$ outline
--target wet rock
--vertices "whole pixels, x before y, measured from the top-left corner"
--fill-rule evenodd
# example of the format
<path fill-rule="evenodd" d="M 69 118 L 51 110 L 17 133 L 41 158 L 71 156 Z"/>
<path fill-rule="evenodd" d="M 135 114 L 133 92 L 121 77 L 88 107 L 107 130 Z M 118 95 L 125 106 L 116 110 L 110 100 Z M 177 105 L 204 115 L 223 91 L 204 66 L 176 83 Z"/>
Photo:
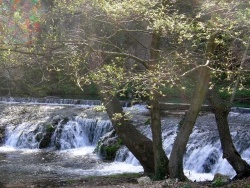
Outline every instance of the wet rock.
<path fill-rule="evenodd" d="M 0 144 L 3 144 L 5 137 L 5 127 L 0 126 Z"/>
<path fill-rule="evenodd" d="M 114 130 L 112 130 L 103 136 L 98 143 L 98 145 L 96 149 L 95 150 L 98 154 L 104 160 L 114 160 L 116 155 L 116 151 L 117 153 L 118 149 L 120 149 L 122 145 L 122 141 L 119 139 Z"/>
<path fill-rule="evenodd" d="M 57 125 L 60 121 L 61 119 L 59 115 L 57 115 L 52 118 L 52 123 L 53 125 Z"/>
<path fill-rule="evenodd" d="M 57 115 L 53 117 L 52 120 L 52 125 L 55 126 L 59 124 L 57 123 L 65 124 L 69 121 L 69 117 L 64 116 L 66 117 L 64 117 L 60 115 Z"/>
<path fill-rule="evenodd" d="M 69 118 L 67 117 L 63 117 L 58 115 L 53 118 L 51 126 L 53 127 L 53 131 L 51 130 L 46 137 L 45 140 L 46 142 L 46 138 L 51 138 L 54 132 L 55 132 L 56 137 L 55 137 L 53 141 L 52 140 L 54 147 L 55 145 L 56 149 L 61 149 L 61 145 L 60 140 L 63 128 L 65 125 L 69 120 Z"/>
<path fill-rule="evenodd" d="M 41 132 L 40 132 L 35 135 L 35 139 L 38 143 L 39 142 L 43 139 L 43 133 Z"/>
<path fill-rule="evenodd" d="M 210 173 L 214 167 L 215 165 L 215 163 L 216 165 L 218 161 L 220 156 L 217 150 L 214 150 L 205 160 L 202 166 L 204 170 L 205 173 Z"/>
<path fill-rule="evenodd" d="M 43 132 L 43 136 L 40 142 L 39 147 L 40 149 L 44 148 L 49 147 L 51 142 L 51 138 L 55 130 L 55 128 L 52 124 L 48 124 L 45 129 L 46 129 L 44 133 Z"/>

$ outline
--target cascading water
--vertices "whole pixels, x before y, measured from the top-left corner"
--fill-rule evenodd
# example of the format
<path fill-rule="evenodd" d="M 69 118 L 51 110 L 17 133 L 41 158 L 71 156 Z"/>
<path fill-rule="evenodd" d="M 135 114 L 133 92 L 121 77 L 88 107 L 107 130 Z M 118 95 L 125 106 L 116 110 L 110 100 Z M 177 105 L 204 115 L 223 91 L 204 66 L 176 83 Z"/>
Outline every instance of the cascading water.
<path fill-rule="evenodd" d="M 34 149 L 39 147 L 39 142 L 38 137 L 40 137 L 42 136 L 44 131 L 44 127 L 40 124 L 38 123 L 34 124 L 29 122 L 24 122 L 26 123 L 22 123 L 17 126 L 11 125 L 13 126 L 7 126 L 6 131 L 6 139 L 5 144 L 9 146 L 12 146 L 18 148 L 27 148 Z"/>
<path fill-rule="evenodd" d="M 97 112 L 89 106 L 63 106 L 23 105 L 8 105 L 0 106 L 0 128 L 5 127 L 5 134 L 4 138 L 5 142 L 0 145 L 0 182 L 7 184 L 14 184 L 20 182 L 31 182 L 44 180 L 45 182 L 49 179 L 63 180 L 80 178 L 83 176 L 93 176 L 114 174 L 128 172 L 139 172 L 143 170 L 140 166 L 134 167 L 133 165 L 120 162 L 108 163 L 104 163 L 94 152 L 97 143 L 103 135 L 112 130 L 111 123 L 106 113 L 102 112 Z"/>
<path fill-rule="evenodd" d="M 0 147 L 0 171 L 21 174 L 29 174 L 25 177 L 36 175 L 39 178 L 38 174 L 42 175 L 47 174 L 60 177 L 91 175 L 101 175 L 126 172 L 141 172 L 142 168 L 138 161 L 126 147 L 122 147 L 117 153 L 114 163 L 103 163 L 97 155 L 93 153 L 95 147 L 101 137 L 112 130 L 111 122 L 108 118 L 106 113 L 94 111 L 91 107 L 40 106 L 16 107 L 8 106 L 6 113 L 3 109 L 3 114 L 0 119 L 0 125 L 5 125 L 5 146 Z M 232 168 L 222 156 L 222 152 L 214 117 L 211 113 L 198 117 L 196 125 L 188 143 L 186 153 L 184 160 L 185 173 L 189 178 L 197 180 L 211 179 L 216 172 L 232 176 L 235 174 Z M 233 140 L 239 152 L 246 161 L 250 164 L 250 135 L 249 131 L 250 125 L 250 113 L 230 113 L 229 118 L 230 126 Z M 179 117 L 169 116 L 162 119 L 163 144 L 165 152 L 169 157 L 178 129 Z M 134 123 L 142 133 L 151 138 L 151 133 L 150 126 L 143 123 L 148 119 L 147 115 L 148 111 L 145 107 L 140 106 L 123 109 L 134 114 L 133 119 Z M 38 148 L 48 148 L 46 149 L 38 150 Z M 46 138 L 48 143 L 44 144 Z M 42 142 L 44 147 L 40 147 Z M 8 176 L 13 179 L 12 175 Z"/>
<path fill-rule="evenodd" d="M 235 176 L 235 172 L 226 159 L 222 159 L 222 150 L 217 129 L 216 127 L 214 115 L 212 114 L 208 114 L 201 116 L 197 119 L 195 127 L 191 135 L 187 146 L 186 153 L 184 160 L 184 167 L 186 174 L 186 176 L 193 180 L 199 181 L 200 180 L 209 179 L 213 178 L 213 174 L 219 173 L 227 175 L 231 177 Z M 230 127 L 232 138 L 238 151 L 241 155 L 243 159 L 250 163 L 250 131 L 249 133 L 250 125 L 250 114 L 230 113 L 229 117 Z M 178 131 L 178 122 L 181 120 L 178 118 L 170 117 L 162 121 L 163 129 L 163 146 L 166 153 L 169 157 L 172 149 L 173 143 Z M 121 148 L 117 153 L 116 160 L 136 164 L 138 163 L 131 153 L 127 148 Z M 151 132 L 149 124 L 148 126 L 142 128 L 142 132 L 150 138 L 151 138 Z"/>
<path fill-rule="evenodd" d="M 56 148 L 62 150 L 66 149 L 77 148 L 85 146 L 95 146 L 101 136 L 112 130 L 112 126 L 110 120 L 105 120 L 89 119 L 76 116 L 74 119 L 70 120 L 66 123 L 60 122 L 58 123 L 52 136 L 50 146 L 56 146 Z M 7 126 L 6 131 L 6 138 L 5 145 L 12 146 L 18 148 L 28 148 L 32 149 L 39 148 L 39 145 L 45 134 L 47 127 L 53 125 L 47 125 L 43 123 L 25 122 L 18 125 Z"/>
<path fill-rule="evenodd" d="M 58 148 L 63 149 L 68 149 L 81 147 L 86 146 L 95 146 L 98 141 L 100 138 L 102 136 L 108 132 L 111 131 L 112 127 L 111 122 L 108 120 L 103 120 L 99 121 L 95 119 L 90 119 L 79 117 L 75 117 L 74 120 L 70 120 L 65 124 L 59 123 L 54 133 L 53 138 L 54 145 Z"/>

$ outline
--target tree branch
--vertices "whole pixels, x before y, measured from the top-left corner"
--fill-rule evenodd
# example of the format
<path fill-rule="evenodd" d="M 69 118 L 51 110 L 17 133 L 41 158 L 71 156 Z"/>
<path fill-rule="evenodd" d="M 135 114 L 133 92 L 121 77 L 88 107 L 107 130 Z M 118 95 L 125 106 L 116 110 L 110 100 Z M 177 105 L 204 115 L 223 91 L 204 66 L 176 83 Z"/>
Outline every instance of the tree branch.
<path fill-rule="evenodd" d="M 205 65 L 201 65 L 197 66 L 192 69 L 191 69 L 188 71 L 182 74 L 180 77 L 184 77 L 188 76 L 192 74 L 196 71 L 197 71 L 202 68 L 205 67 L 211 70 L 212 71 L 222 72 L 224 71 L 217 70 L 212 68 L 208 66 L 208 61 Z"/>

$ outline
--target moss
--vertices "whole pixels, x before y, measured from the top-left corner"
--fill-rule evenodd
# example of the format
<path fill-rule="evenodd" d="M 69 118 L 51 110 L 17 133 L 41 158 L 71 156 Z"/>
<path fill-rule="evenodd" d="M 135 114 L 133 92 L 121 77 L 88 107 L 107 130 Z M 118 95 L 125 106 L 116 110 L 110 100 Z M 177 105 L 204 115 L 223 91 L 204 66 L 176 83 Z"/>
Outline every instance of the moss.
<path fill-rule="evenodd" d="M 54 132 L 55 128 L 52 124 L 48 124 L 47 126 L 46 124 L 46 132 Z"/>
<path fill-rule="evenodd" d="M 104 159 L 107 160 L 114 160 L 116 155 L 116 153 L 120 148 L 122 145 L 123 144 L 121 139 L 118 139 L 116 143 L 116 144 L 109 146 L 107 146 L 101 145 L 100 148 L 103 153 L 105 153 L 105 155 Z"/>
<path fill-rule="evenodd" d="M 149 117 L 144 123 L 145 125 L 149 125 L 151 123 L 151 119 Z"/>
<path fill-rule="evenodd" d="M 212 186 L 215 187 L 219 187 L 224 185 L 224 184 L 221 178 L 217 178 L 216 180 L 212 182 Z"/>
<path fill-rule="evenodd" d="M 113 146 L 108 146 L 105 148 L 106 154 L 106 159 L 109 160 L 113 160 L 115 157 L 117 150 L 118 152 L 119 146 L 115 145 Z"/>

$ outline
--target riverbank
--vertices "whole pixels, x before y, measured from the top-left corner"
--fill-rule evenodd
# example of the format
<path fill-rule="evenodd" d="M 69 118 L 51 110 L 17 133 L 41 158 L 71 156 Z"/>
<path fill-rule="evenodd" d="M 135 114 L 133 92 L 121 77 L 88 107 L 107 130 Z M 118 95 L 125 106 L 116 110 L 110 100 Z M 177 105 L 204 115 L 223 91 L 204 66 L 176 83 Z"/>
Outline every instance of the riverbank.
<path fill-rule="evenodd" d="M 171 188 L 207 188 L 211 187 L 234 188 L 250 188 L 250 178 L 246 178 L 241 180 L 236 180 L 222 186 L 212 184 L 211 182 L 178 182 L 174 180 L 153 181 L 151 184 L 143 185 L 138 185 L 137 179 L 143 175 L 141 174 L 122 174 L 120 175 L 100 176 L 96 177 L 90 176 L 92 177 L 85 177 L 80 179 L 60 180 L 62 181 L 54 180 L 47 180 L 32 182 L 21 182 L 17 184 L 12 184 L 4 185 L 0 186 L 0 188 L 60 188 L 117 188 L 162 188 L 166 187 Z"/>

